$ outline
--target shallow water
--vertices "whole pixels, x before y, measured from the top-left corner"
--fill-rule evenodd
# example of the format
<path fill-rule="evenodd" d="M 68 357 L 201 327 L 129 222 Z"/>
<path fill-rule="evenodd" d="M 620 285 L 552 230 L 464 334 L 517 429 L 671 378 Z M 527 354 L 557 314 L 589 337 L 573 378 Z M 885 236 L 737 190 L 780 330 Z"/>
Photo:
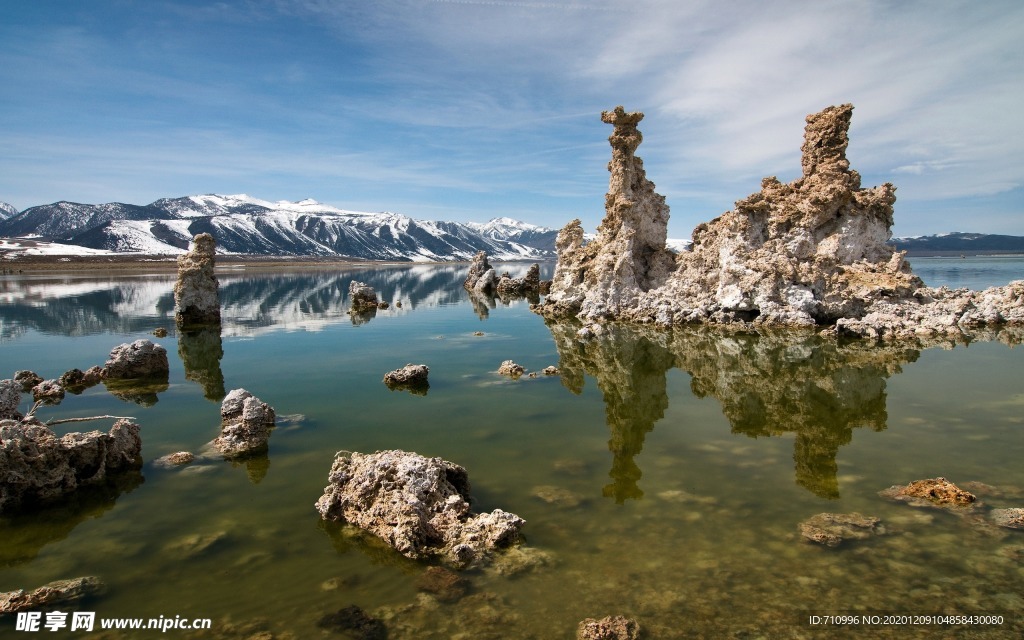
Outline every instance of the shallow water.
<path fill-rule="evenodd" d="M 521 301 L 473 302 L 461 288 L 462 265 L 257 274 L 221 273 L 223 332 L 182 336 L 173 327 L 172 277 L 156 275 L 114 281 L 65 275 L 0 279 L 0 376 L 31 368 L 47 378 L 103 362 L 112 347 L 166 326 L 171 368 L 169 387 L 149 407 L 119 399 L 100 386 L 39 412 L 42 419 L 102 414 L 131 415 L 142 425 L 144 469 L 122 486 L 35 515 L 0 518 L 0 592 L 80 575 L 98 575 L 108 584 L 107 594 L 76 606 L 100 617 L 211 617 L 214 628 L 201 637 L 248 637 L 257 629 L 319 638 L 317 619 L 352 603 L 385 620 L 391 638 L 572 638 L 580 619 L 616 614 L 632 615 L 655 638 L 834 637 L 837 629 L 807 624 L 812 614 L 997 614 L 1005 621 L 996 627 L 880 626 L 845 630 L 860 637 L 1020 637 L 1024 623 L 1024 533 L 991 527 L 985 519 L 989 507 L 1024 506 L 1024 351 L 994 341 L 949 349 L 869 346 L 791 334 L 758 337 L 699 330 L 664 332 L 619 327 L 586 344 L 574 340 L 574 325 L 547 325 Z M 394 447 L 445 458 L 468 468 L 477 510 L 502 508 L 526 518 L 525 546 L 509 555 L 520 562 L 468 573 L 472 594 L 453 605 L 416 592 L 416 580 L 429 564 L 411 561 L 347 527 L 321 523 L 314 509 L 337 449 L 370 452 Z M 267 456 L 240 464 L 207 458 L 178 470 L 157 469 L 152 460 L 178 450 L 200 451 L 217 434 L 223 390 L 244 387 L 274 407 L 280 418 Z M 959 484 L 975 481 L 990 485 L 976 518 L 912 507 L 877 496 L 879 489 L 942 475 Z M 820 512 L 856 512 L 881 518 L 886 535 L 830 549 L 802 541 L 797 524 Z M 404 304 L 362 319 L 346 315 L 348 281 L 369 281 L 384 299 Z M 387 390 L 382 374 L 410 362 L 430 365 L 430 388 L 426 396 Z M 557 364 L 562 375 L 512 381 L 494 373 L 506 358 L 535 371 Z M 84 426 L 56 426 L 61 434 Z"/>

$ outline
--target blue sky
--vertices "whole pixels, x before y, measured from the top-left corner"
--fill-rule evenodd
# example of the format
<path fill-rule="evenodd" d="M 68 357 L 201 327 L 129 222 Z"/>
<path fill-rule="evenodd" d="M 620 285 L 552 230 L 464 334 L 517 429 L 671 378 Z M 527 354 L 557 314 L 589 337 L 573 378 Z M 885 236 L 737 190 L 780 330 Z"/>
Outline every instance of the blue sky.
<path fill-rule="evenodd" d="M 848 156 L 868 187 L 890 180 L 898 187 L 894 234 L 911 235 L 960 230 L 1024 235 L 1024 4 L 1018 0 L 977 2 L 852 0 L 834 1 L 553 0 L 534 2 L 472 0 L 247 0 L 208 2 L 39 0 L 3 3 L 0 13 L 0 197 L 20 209 L 53 201 L 149 203 L 157 198 L 206 193 L 244 193 L 267 200 L 316 200 L 347 209 L 400 212 L 417 218 L 482 221 L 501 215 L 558 228 L 576 216 L 593 231 L 603 215 L 610 127 L 600 122 L 600 111 L 619 105 L 645 112 L 639 156 L 671 208 L 670 235 L 681 238 L 759 188 L 762 176 L 796 179 L 805 116 L 832 104 L 855 104 Z"/>

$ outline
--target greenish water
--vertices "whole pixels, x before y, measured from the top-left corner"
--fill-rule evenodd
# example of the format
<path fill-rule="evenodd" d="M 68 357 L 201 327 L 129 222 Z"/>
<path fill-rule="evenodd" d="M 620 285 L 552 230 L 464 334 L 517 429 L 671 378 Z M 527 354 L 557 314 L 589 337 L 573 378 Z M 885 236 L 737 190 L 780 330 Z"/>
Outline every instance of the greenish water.
<path fill-rule="evenodd" d="M 250 637 L 259 624 L 271 633 L 320 638 L 317 619 L 352 603 L 385 620 L 390 638 L 572 638 L 582 618 L 619 614 L 635 617 L 653 638 L 835 637 L 839 629 L 808 625 L 809 614 L 993 614 L 1005 617 L 998 627 L 903 626 L 846 629 L 853 637 L 1018 637 L 1024 632 L 1024 533 L 995 528 L 977 519 L 887 501 L 877 491 L 924 477 L 986 483 L 986 508 L 1024 505 L 1024 351 L 997 341 L 930 349 L 828 342 L 805 334 L 757 336 L 615 328 L 587 344 L 576 341 L 574 325 L 545 325 L 524 300 L 475 304 L 461 288 L 466 265 L 342 272 L 222 273 L 223 333 L 183 336 L 173 326 L 172 278 L 157 275 L 115 280 L 69 276 L 8 276 L 0 281 L 0 376 L 31 368 L 47 378 L 103 362 L 112 347 L 166 326 L 171 383 L 149 407 L 121 400 L 100 386 L 39 412 L 41 418 L 110 414 L 134 416 L 142 426 L 144 469 L 126 486 L 32 515 L 0 518 L 0 592 L 65 578 L 97 574 L 108 586 L 107 594 L 76 606 L 100 617 L 212 617 L 211 637 Z M 472 594 L 455 603 L 440 603 L 416 590 L 417 579 L 428 565 L 407 560 L 367 536 L 320 522 L 312 504 L 321 495 L 335 451 L 394 449 L 442 457 L 468 468 L 477 510 L 505 509 L 523 516 L 530 567 L 513 574 L 495 569 L 469 572 Z M 218 434 L 220 394 L 242 386 L 275 407 L 280 419 L 267 456 L 239 465 L 212 458 L 173 471 L 154 467 L 152 460 L 177 450 L 199 451 Z M 829 549 L 802 541 L 798 523 L 820 512 L 856 512 L 881 518 L 886 535 Z M 404 304 L 355 321 L 346 314 L 348 281 L 369 281 L 384 299 Z M 426 396 L 390 391 L 380 382 L 384 373 L 410 362 L 430 366 L 430 389 Z M 494 373 L 509 358 L 534 371 L 559 365 L 561 376 L 511 381 Z M 0 633 L 17 637 L 10 617 L 0 620 Z M 58 425 L 61 434 L 84 426 Z"/>

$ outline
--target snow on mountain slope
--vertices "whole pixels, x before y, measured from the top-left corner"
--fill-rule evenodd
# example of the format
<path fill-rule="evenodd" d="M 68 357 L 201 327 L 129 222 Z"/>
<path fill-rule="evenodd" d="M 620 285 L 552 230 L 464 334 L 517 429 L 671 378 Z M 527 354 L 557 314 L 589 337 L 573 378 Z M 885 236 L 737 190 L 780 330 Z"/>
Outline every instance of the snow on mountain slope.
<path fill-rule="evenodd" d="M 12 205 L 6 202 L 0 201 L 0 220 L 6 219 L 18 214 L 18 210 Z"/>
<path fill-rule="evenodd" d="M 556 231 L 502 217 L 483 224 L 419 220 L 392 212 L 370 213 L 344 210 L 309 199 L 296 202 L 263 200 L 243 194 L 229 195 L 208 194 L 158 200 L 145 206 L 119 204 L 90 205 L 62 202 L 35 207 L 0 223 L 0 236 L 36 236 L 96 249 L 153 254 L 175 254 L 187 250 L 191 238 L 198 233 L 211 233 L 217 240 L 220 253 L 262 255 L 340 257 L 357 259 L 425 262 L 434 261 L 467 260 L 483 249 L 496 260 L 553 259 Z"/>

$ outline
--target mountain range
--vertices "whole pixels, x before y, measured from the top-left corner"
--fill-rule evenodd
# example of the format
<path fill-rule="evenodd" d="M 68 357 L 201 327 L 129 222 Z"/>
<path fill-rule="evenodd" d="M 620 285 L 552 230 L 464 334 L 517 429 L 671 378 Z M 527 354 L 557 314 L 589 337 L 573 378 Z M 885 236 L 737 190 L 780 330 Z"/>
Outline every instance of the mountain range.
<path fill-rule="evenodd" d="M 60 243 L 54 253 L 134 253 L 150 255 L 173 255 L 186 251 L 193 236 L 207 231 L 216 237 L 220 253 L 266 256 L 301 256 L 419 262 L 468 260 L 481 249 L 495 260 L 541 260 L 554 258 L 557 231 L 508 218 L 495 218 L 485 224 L 418 220 L 394 212 L 368 213 L 339 209 L 312 200 L 271 202 L 244 195 L 210 195 L 163 198 L 147 205 L 115 203 L 91 205 L 63 201 L 19 211 L 0 201 L 0 238 L 22 238 Z M 1024 253 L 1024 237 L 1016 236 L 954 232 L 936 235 L 892 238 L 889 243 L 911 255 L 971 255 L 1001 253 Z M 670 250 L 687 251 L 690 240 L 668 240 Z M 0 241 L 0 248 L 9 249 L 18 245 Z"/>
<path fill-rule="evenodd" d="M 1024 237 L 1005 235 L 955 232 L 926 236 L 891 238 L 890 243 L 900 250 L 906 250 L 909 255 L 951 255 L 955 254 L 974 255 L 1009 253 L 1017 254 L 1024 253 Z"/>
<path fill-rule="evenodd" d="M 557 231 L 507 218 L 495 218 L 485 224 L 418 220 L 394 212 L 368 213 L 343 210 L 310 200 L 269 202 L 245 195 L 208 195 L 160 199 L 148 205 L 114 203 L 91 205 L 63 201 L 30 208 L 0 220 L 0 237 L 26 237 L 96 250 L 153 255 L 177 254 L 187 250 L 192 236 L 206 231 L 216 237 L 220 253 L 270 256 L 306 256 L 418 262 L 468 260 L 481 249 L 497 260 L 555 258 L 554 244 Z"/>

